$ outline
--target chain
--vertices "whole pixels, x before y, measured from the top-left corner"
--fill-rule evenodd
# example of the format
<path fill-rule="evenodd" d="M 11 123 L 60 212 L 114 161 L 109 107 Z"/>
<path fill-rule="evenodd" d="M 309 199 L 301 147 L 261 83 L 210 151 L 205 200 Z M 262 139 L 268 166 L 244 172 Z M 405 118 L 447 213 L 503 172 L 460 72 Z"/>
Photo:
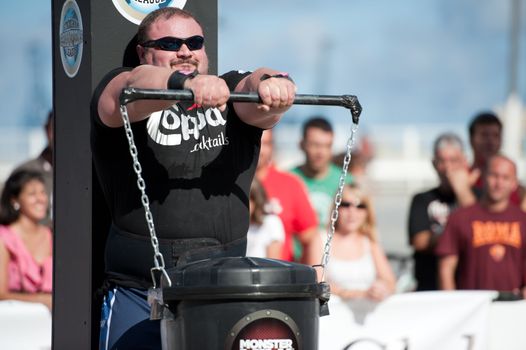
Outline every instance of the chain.
<path fill-rule="evenodd" d="M 338 190 L 335 196 L 334 203 L 334 208 L 331 212 L 330 222 L 330 226 L 327 233 L 327 239 L 324 246 L 322 259 L 321 263 L 322 271 L 321 281 L 324 282 L 325 278 L 325 270 L 329 260 L 331 245 L 335 230 L 335 225 L 338 218 L 338 209 L 341 203 L 343 191 L 348 172 L 348 168 L 351 160 L 351 153 L 355 142 L 355 138 L 358 128 L 358 123 L 352 123 L 350 136 L 346 144 L 346 151 L 342 167 L 342 171 L 339 179 Z"/>
<path fill-rule="evenodd" d="M 138 152 L 134 141 L 134 137 L 129 118 L 126 105 L 121 105 L 120 110 L 124 125 L 126 136 L 129 144 L 129 148 L 133 161 L 133 168 L 137 176 L 137 186 L 141 193 L 141 201 L 145 212 L 145 216 L 149 231 L 152 245 L 154 252 L 154 266 L 151 270 L 151 272 L 153 287 L 156 288 L 156 284 L 155 271 L 160 271 L 167 281 L 169 286 L 173 285 L 165 269 L 164 257 L 159 250 L 159 244 L 155 229 L 152 213 L 151 214 L 149 199 L 146 193 L 146 185 L 142 175 L 142 168 L 138 158 Z"/>

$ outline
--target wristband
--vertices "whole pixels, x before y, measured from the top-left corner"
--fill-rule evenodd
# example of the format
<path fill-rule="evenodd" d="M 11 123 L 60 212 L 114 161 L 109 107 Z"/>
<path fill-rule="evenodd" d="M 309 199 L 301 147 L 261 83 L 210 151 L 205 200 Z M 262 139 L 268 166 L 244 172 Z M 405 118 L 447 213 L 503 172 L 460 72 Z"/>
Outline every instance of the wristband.
<path fill-rule="evenodd" d="M 289 77 L 288 73 L 280 72 L 282 73 L 274 74 L 276 75 L 263 74 L 260 79 L 261 82 L 270 78 L 283 78 L 287 79 L 292 82 L 294 82 L 290 76 Z"/>
<path fill-rule="evenodd" d="M 198 71 L 196 70 L 187 75 L 178 71 L 173 72 L 170 76 L 167 82 L 167 88 L 173 90 L 183 90 L 184 88 L 184 84 L 187 79 L 192 79 L 196 76 L 198 75 Z"/>

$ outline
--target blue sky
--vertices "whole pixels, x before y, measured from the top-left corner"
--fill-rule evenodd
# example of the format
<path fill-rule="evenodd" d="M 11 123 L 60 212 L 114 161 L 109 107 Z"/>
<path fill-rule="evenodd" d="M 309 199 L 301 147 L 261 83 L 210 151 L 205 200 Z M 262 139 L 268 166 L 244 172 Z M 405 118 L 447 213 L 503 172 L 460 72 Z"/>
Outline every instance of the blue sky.
<path fill-rule="evenodd" d="M 388 0 L 323 1 L 305 0 L 219 0 L 220 20 L 219 69 L 223 71 L 235 68 L 253 69 L 259 66 L 271 66 L 290 73 L 299 85 L 299 93 L 357 94 L 364 107 L 363 119 L 369 124 L 392 122 L 410 123 L 467 122 L 475 112 L 500 105 L 505 101 L 508 91 L 508 80 L 510 0 L 402 0 L 393 2 Z M 19 2 L 9 1 L 0 14 L 1 43 L 5 54 L 0 57 L 0 101 L 4 111 L 0 125 L 16 125 L 31 112 L 32 80 L 39 79 L 45 108 L 51 107 L 51 50 L 50 1 L 28 0 Z M 526 95 L 526 6 L 523 0 L 522 9 L 523 24 L 521 28 L 522 42 L 519 73 L 519 90 L 524 102 Z M 295 106 L 289 119 L 302 118 L 317 109 Z M 31 69 L 35 62 L 28 50 L 35 45 L 41 49 L 36 70 Z M 340 109 L 319 109 L 335 118 L 348 113 Z M 45 117 L 33 116 L 35 122 Z"/>
<path fill-rule="evenodd" d="M 27 1 L 11 1 L 4 5 L 0 14 L 0 29 L 3 34 L 0 40 L 0 45 L 3 49 L 3 53 L 0 57 L 0 73 L 2 77 L 0 81 L 0 102 L 3 111 L 0 126 L 10 126 L 22 124 L 22 120 L 31 114 L 43 114 L 32 116 L 33 122 L 43 121 L 47 110 L 51 107 L 52 92 L 51 31 L 51 1 L 29 0 Z M 41 111 L 35 112 L 35 105 L 29 103 L 33 95 L 33 80 L 42 87 L 38 90 L 43 94 Z M 39 50 L 40 54 L 36 57 L 30 52 L 31 48 Z M 38 60 L 37 67 L 33 68 L 36 60 Z"/>
<path fill-rule="evenodd" d="M 428 1 L 404 0 L 395 2 L 387 0 L 367 1 L 307 1 L 296 0 L 263 2 L 244 0 L 240 1 L 223 1 L 231 5 L 221 12 L 220 68 L 226 69 L 233 61 L 252 68 L 260 64 L 279 67 L 290 72 L 297 81 L 300 91 L 308 93 L 357 94 L 364 107 L 364 117 L 371 123 L 394 121 L 413 123 L 467 121 L 480 109 L 492 108 L 503 103 L 508 93 L 509 30 L 508 26 L 510 9 L 507 0 L 432 0 Z M 523 44 L 520 69 L 521 95 L 525 97 L 526 65 L 525 48 Z M 526 24 L 522 24 L 522 39 L 526 42 Z M 523 18 L 526 22 L 526 3 L 522 8 Z M 236 48 L 226 47 L 229 41 L 235 42 Z M 340 114 L 344 112 L 331 110 L 329 114 Z M 260 10 L 257 18 L 252 14 Z M 249 48 L 240 54 L 242 48 Z"/>

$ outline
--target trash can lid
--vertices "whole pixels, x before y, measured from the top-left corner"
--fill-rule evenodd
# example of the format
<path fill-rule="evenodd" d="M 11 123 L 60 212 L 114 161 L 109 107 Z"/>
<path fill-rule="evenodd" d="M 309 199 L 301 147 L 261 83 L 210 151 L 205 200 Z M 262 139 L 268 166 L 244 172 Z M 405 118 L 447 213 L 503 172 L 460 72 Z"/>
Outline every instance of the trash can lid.
<path fill-rule="evenodd" d="M 272 259 L 249 257 L 223 257 L 193 262 L 167 271 L 173 286 L 165 286 L 165 280 L 162 284 L 163 300 L 212 299 L 240 299 L 291 298 L 317 297 L 321 292 L 317 282 L 315 269 L 308 265 Z"/>

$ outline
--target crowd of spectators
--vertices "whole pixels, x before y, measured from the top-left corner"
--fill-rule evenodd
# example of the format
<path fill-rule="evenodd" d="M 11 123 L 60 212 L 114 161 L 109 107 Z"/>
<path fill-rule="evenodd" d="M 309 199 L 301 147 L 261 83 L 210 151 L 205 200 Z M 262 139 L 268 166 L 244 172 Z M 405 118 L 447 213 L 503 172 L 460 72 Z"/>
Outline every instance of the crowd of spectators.
<path fill-rule="evenodd" d="M 523 187 L 519 184 L 515 162 L 500 152 L 503 125 L 494 113 L 484 112 L 475 116 L 468 127 L 470 144 L 473 157 L 471 166 L 461 137 L 456 132 L 447 132 L 439 135 L 434 142 L 432 163 L 438 178 L 437 186 L 413 195 L 407 215 L 409 243 L 413 249 L 415 288 L 406 291 L 432 291 L 457 289 L 472 290 L 494 290 L 519 299 L 526 298 L 526 213 L 519 208 L 526 205 Z M 341 155 L 335 157 L 332 148 L 334 135 L 331 123 L 324 117 L 316 116 L 304 122 L 299 149 L 304 153 L 304 162 L 290 169 L 279 169 L 271 160 L 272 144 L 271 131 L 266 131 L 263 138 L 258 177 L 270 194 L 267 208 L 284 220 L 286 235 L 283 259 L 313 263 L 319 256 L 312 247 L 319 247 L 319 241 L 313 238 L 313 226 L 317 228 L 315 236 L 324 242 L 330 230 L 331 214 L 341 172 L 341 164 L 335 165 L 330 159 L 342 159 Z M 352 168 L 345 185 L 331 248 L 331 257 L 325 276 L 331 287 L 332 295 L 331 304 L 348 308 L 358 323 L 368 311 L 374 309 L 374 305 L 398 291 L 396 287 L 397 277 L 389 263 L 376 231 L 374 207 L 371 200 L 370 185 L 365 186 L 367 173 L 362 165 L 359 176 L 360 181 L 356 181 Z M 280 176 L 265 186 L 266 177 L 261 175 L 261 167 Z M 301 242 L 299 251 L 293 247 L 295 240 Z"/>
<path fill-rule="evenodd" d="M 449 290 L 453 289 L 496 290 L 522 298 L 526 297 L 526 214 L 519 208 L 525 204 L 524 189 L 519 183 L 516 164 L 513 160 L 501 153 L 502 134 L 503 124 L 493 112 L 484 112 L 476 115 L 469 124 L 469 141 L 473 156 L 472 166 L 468 165 L 461 139 L 453 133 L 441 134 L 434 143 L 433 165 L 440 181 L 437 187 L 415 195 L 412 200 L 408 223 L 409 241 L 414 250 L 415 274 L 418 290 Z"/>

